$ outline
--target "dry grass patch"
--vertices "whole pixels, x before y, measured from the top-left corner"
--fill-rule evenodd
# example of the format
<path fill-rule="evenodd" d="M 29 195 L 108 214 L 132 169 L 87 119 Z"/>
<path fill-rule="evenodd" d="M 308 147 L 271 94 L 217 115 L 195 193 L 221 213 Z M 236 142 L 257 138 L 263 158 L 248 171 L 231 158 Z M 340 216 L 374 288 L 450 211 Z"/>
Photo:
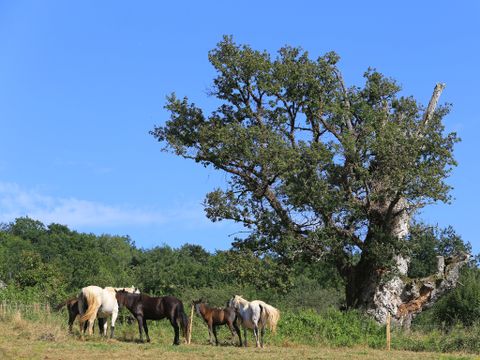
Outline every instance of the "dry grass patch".
<path fill-rule="evenodd" d="M 36 321 L 32 321 L 24 318 L 19 310 L 12 314 L 1 317 L 0 322 L 2 330 L 1 332 L 4 333 L 3 329 L 10 325 L 9 332 L 6 328 L 5 330 L 10 336 L 14 336 L 18 338 L 29 340 L 35 340 L 59 342 L 70 340 L 65 327 L 52 320 L 50 316 L 44 315 Z"/>

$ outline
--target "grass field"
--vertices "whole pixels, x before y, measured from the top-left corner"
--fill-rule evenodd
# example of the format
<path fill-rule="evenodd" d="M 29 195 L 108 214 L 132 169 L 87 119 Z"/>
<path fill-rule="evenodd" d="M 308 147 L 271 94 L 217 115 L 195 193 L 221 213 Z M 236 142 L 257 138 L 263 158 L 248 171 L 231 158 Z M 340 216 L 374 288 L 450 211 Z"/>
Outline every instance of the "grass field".
<path fill-rule="evenodd" d="M 117 339 L 109 340 L 101 338 L 97 335 L 82 340 L 78 335 L 68 335 L 66 328 L 63 323 L 52 317 L 47 317 L 34 320 L 26 320 L 19 313 L 0 319 L 0 359 L 75 359 L 88 358 L 123 359 L 156 359 L 160 358 L 177 359 L 246 359 L 250 360 L 259 359 L 399 359 L 403 360 L 414 359 L 475 359 L 479 357 L 465 354 L 446 354 L 423 352 L 373 350 L 366 347 L 329 347 L 317 345 L 300 345 L 286 342 L 281 345 L 268 345 L 263 349 L 257 349 L 253 347 L 241 348 L 227 344 L 225 333 L 222 334 L 223 345 L 216 347 L 206 344 L 207 334 L 206 329 L 199 330 L 194 338 L 195 344 L 175 346 L 170 345 L 172 338 L 171 329 L 152 326 L 151 333 L 152 343 L 148 344 L 139 343 L 134 340 L 138 337 L 135 325 L 126 326 L 118 331 Z"/>

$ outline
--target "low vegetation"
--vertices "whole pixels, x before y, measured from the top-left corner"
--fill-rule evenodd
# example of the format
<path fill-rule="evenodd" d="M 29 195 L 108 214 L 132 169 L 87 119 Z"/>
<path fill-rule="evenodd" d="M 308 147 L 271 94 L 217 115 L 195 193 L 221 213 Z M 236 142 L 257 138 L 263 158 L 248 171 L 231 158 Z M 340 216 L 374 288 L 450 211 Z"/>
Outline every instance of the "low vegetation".
<path fill-rule="evenodd" d="M 78 340 L 78 328 L 74 336 L 67 335 L 67 313 L 49 311 L 58 303 L 78 294 L 80 287 L 90 284 L 124 286 L 134 285 L 152 295 L 170 294 L 181 298 L 189 315 L 191 300 L 200 298 L 207 299 L 210 305 L 222 307 L 233 294 L 240 294 L 249 299 L 262 299 L 280 309 L 282 313 L 276 336 L 267 333 L 268 356 L 279 357 L 279 346 L 286 351 L 285 356 L 294 356 L 295 351 L 302 352 L 308 357 L 322 357 L 324 353 L 337 358 L 349 353 L 351 357 L 366 358 L 385 355 L 367 349 L 383 349 L 385 345 L 385 329 L 357 311 L 340 311 L 344 302 L 343 284 L 332 265 L 325 261 L 297 261 L 287 269 L 272 256 L 260 256 L 244 248 L 209 253 L 199 246 L 187 244 L 178 249 L 162 246 L 147 250 L 139 248 L 127 237 L 78 233 L 58 224 L 45 225 L 29 218 L 22 218 L 0 229 L 0 279 L 5 285 L 0 291 L 0 334 L 7 330 L 8 335 L 0 340 L 4 351 L 15 354 L 8 344 L 16 344 L 21 353 L 26 342 L 38 347 L 38 353 L 65 350 L 65 359 L 75 352 L 84 353 L 88 348 L 93 354 L 117 350 L 119 355 L 129 350 L 143 354 L 167 353 L 172 356 L 211 357 L 213 349 L 205 346 L 208 338 L 207 328 L 195 314 L 192 346 L 173 350 L 169 345 L 173 331 L 167 322 L 148 322 L 153 344 L 136 346 L 138 331 L 136 323 L 127 324 L 128 314 L 124 309 L 116 328 L 117 340 L 107 341 L 96 337 L 83 343 Z M 416 318 L 409 333 L 394 327 L 392 337 L 392 349 L 410 351 L 480 353 L 480 273 L 474 261 L 463 271 L 459 286 L 430 309 Z M 468 249 L 468 244 L 464 244 L 454 233 L 447 231 L 423 231 L 421 236 L 411 238 L 412 269 L 419 277 L 432 271 L 436 254 L 441 253 L 447 256 L 456 249 Z M 240 357 L 246 354 L 235 347 L 222 346 L 215 355 Z M 225 330 L 220 330 L 219 337 L 224 344 L 230 344 L 230 334 Z M 42 304 L 35 308 L 34 303 Z"/>
<path fill-rule="evenodd" d="M 237 341 L 230 339 L 229 333 L 223 328 L 219 333 L 220 346 L 216 347 L 207 344 L 208 336 L 206 327 L 197 316 L 193 320 L 192 345 L 171 346 L 171 327 L 166 321 L 150 322 L 151 343 L 139 344 L 136 324 L 126 322 L 127 314 L 120 317 L 125 321 L 117 325 L 117 335 L 115 339 L 104 339 L 97 335 L 81 339 L 77 328 L 72 336 L 68 334 L 66 324 L 66 314 L 38 312 L 25 314 L 9 306 L 7 313 L 0 316 L 0 357 L 7 359 L 39 359 L 50 358 L 73 359 L 85 356 L 94 357 L 105 356 L 112 358 L 150 359 L 165 356 L 171 359 L 235 358 L 242 359 L 306 358 L 327 359 L 417 359 L 419 354 L 411 351 L 425 351 L 421 357 L 425 359 L 473 359 L 474 357 L 465 353 L 478 345 L 480 339 L 472 333 L 468 336 L 464 330 L 456 329 L 447 336 L 434 332 L 428 335 L 415 332 L 406 336 L 401 333 L 393 333 L 393 350 L 389 352 L 383 350 L 385 343 L 384 329 L 355 312 L 342 313 L 333 309 L 321 315 L 311 311 L 302 311 L 298 313 L 285 312 L 275 337 L 268 334 L 266 349 L 242 348 L 233 345 Z M 250 345 L 253 335 L 249 334 Z"/>

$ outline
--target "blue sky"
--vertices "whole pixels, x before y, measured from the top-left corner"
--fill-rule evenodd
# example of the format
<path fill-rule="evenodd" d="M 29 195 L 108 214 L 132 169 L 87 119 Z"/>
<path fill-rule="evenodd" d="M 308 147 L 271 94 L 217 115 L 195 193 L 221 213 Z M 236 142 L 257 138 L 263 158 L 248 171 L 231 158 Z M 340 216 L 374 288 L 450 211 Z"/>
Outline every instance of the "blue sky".
<path fill-rule="evenodd" d="M 163 152 L 148 131 L 166 121 L 165 96 L 174 90 L 180 96 L 186 95 L 198 105 L 210 110 L 214 102 L 206 94 L 214 74 L 206 55 L 225 34 L 232 34 L 236 41 L 273 52 L 285 44 L 304 47 L 314 58 L 333 49 L 342 57 L 340 65 L 348 85 L 361 84 L 363 72 L 370 66 L 398 80 L 405 94 L 414 96 L 426 104 L 437 81 L 448 84 L 440 101 L 454 103 L 453 111 L 446 119 L 447 130 L 458 132 L 463 141 L 457 145 L 455 154 L 459 164 L 448 181 L 455 188 L 453 205 L 437 205 L 424 209 L 420 217 L 431 223 L 452 226 L 480 252 L 480 242 L 476 229 L 480 199 L 478 188 L 478 135 L 480 128 L 478 113 L 480 48 L 480 3 L 473 1 L 453 2 L 319 1 L 204 1 L 200 2 L 54 1 L 0 1 L 0 222 L 8 222 L 19 216 L 28 215 L 43 221 L 63 223 L 79 231 L 128 235 L 141 247 L 150 247 L 165 243 L 176 247 L 186 242 L 200 244 L 210 250 L 229 248 L 232 237 L 242 227 L 228 222 L 212 223 L 205 218 L 201 204 L 208 191 L 225 183 L 225 175 Z"/>

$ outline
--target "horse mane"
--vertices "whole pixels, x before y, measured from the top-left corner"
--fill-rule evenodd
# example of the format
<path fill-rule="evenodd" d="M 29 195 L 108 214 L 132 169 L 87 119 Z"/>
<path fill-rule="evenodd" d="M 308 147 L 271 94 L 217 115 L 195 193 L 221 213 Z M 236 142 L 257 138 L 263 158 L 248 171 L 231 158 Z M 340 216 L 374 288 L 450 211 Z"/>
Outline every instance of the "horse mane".
<path fill-rule="evenodd" d="M 239 302 L 243 304 L 248 304 L 249 302 L 240 295 L 235 295 L 233 298 L 233 299 L 238 301 Z"/>
<path fill-rule="evenodd" d="M 135 293 L 129 292 L 124 288 L 120 288 L 120 290 L 115 290 L 117 302 L 119 300 L 118 297 L 119 294 L 122 298 L 122 305 L 126 305 L 129 300 L 130 302 L 133 298 L 134 302 L 136 302 L 142 299 L 142 297 L 147 297 L 147 295 L 139 293 Z"/>
<path fill-rule="evenodd" d="M 125 292 L 130 293 L 140 293 L 140 291 L 134 286 L 130 286 L 132 287 L 105 287 L 104 289 L 111 292 L 116 292 L 124 290 Z"/>
<path fill-rule="evenodd" d="M 207 310 L 224 310 L 224 308 L 222 307 L 214 306 L 210 306 L 207 302 L 203 301 L 201 302 L 196 303 L 196 305 L 204 305 Z"/>

